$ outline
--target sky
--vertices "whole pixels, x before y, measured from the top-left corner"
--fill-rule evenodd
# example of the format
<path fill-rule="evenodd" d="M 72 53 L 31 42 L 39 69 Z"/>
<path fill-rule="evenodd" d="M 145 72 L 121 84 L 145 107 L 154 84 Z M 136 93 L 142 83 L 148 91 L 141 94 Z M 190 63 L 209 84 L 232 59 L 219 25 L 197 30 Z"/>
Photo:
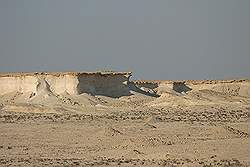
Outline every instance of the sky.
<path fill-rule="evenodd" d="M 250 0 L 245 0 L 0 0 L 0 72 L 65 71 L 97 71 L 102 70 L 125 71 L 132 71 L 135 79 L 155 79 L 160 80 L 191 79 L 229 79 L 250 77 Z"/>

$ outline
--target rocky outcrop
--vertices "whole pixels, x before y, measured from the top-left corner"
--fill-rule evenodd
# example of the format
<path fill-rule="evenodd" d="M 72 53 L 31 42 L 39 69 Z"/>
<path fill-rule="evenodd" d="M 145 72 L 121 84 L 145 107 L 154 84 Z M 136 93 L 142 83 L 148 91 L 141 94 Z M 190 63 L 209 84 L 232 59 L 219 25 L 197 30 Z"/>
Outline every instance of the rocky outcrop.
<path fill-rule="evenodd" d="M 182 80 L 178 81 L 166 80 L 156 80 L 150 81 L 140 80 L 134 81 L 132 82 L 140 88 L 146 88 L 151 89 L 159 95 L 166 93 L 180 93 L 184 94 L 189 92 L 190 91 L 205 90 L 209 90 L 226 94 L 234 96 L 239 96 L 250 97 L 250 79 L 241 79 L 237 80 Z"/>
<path fill-rule="evenodd" d="M 93 95 L 103 95 L 113 97 L 119 97 L 125 95 L 129 95 L 129 89 L 128 84 L 131 73 L 129 72 L 91 72 L 93 73 L 85 72 L 78 73 L 76 72 L 54 73 L 42 73 L 16 73 L 0 74 L 0 95 L 9 93 L 13 92 L 28 93 L 34 95 L 36 95 L 42 92 L 46 94 L 51 94 L 49 93 L 57 94 L 61 94 L 65 93 L 75 95 L 86 93 Z"/>
<path fill-rule="evenodd" d="M 132 72 L 63 72 L 53 73 L 37 72 L 35 73 L 8 73 L 0 74 L 0 95 L 16 92 L 24 94 L 28 94 L 28 97 L 45 97 L 53 95 L 67 94 L 72 95 L 79 95 L 85 93 L 92 95 L 102 95 L 112 97 L 117 97 L 129 95 L 136 93 L 144 94 L 144 95 L 157 97 L 164 93 L 179 94 L 185 94 L 191 91 L 204 90 L 209 90 L 223 93 L 234 96 L 241 96 L 250 97 L 250 79 L 232 80 L 195 80 L 173 81 L 129 81 Z"/>

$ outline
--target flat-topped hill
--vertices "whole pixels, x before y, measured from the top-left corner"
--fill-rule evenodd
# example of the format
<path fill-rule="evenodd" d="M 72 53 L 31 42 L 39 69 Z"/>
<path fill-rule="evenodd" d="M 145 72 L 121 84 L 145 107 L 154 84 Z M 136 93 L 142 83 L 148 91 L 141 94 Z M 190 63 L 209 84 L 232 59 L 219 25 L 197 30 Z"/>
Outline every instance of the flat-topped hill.
<path fill-rule="evenodd" d="M 193 85 L 198 84 L 210 84 L 227 83 L 235 83 L 246 82 L 250 82 L 250 79 L 246 78 L 247 79 L 236 79 L 220 80 L 134 80 L 133 82 L 137 84 L 144 84 L 142 83 L 148 84 L 146 83 L 158 84 L 163 83 L 168 84 L 177 82 L 180 83 L 195 84 Z"/>
<path fill-rule="evenodd" d="M 94 95 L 104 95 L 114 97 L 118 97 L 129 94 L 129 90 L 127 84 L 131 75 L 131 72 L 32 72 L 28 73 L 0 73 L 0 94 L 4 94 L 13 92 L 17 92 L 29 94 L 40 94 L 41 91 L 45 92 L 49 92 L 53 94 L 58 94 L 67 93 L 72 95 L 77 94 L 88 93 Z"/>
<path fill-rule="evenodd" d="M 0 95 L 14 92 L 18 92 L 24 94 L 29 94 L 33 96 L 40 94 L 61 94 L 66 93 L 72 95 L 79 95 L 85 93 L 92 95 L 102 95 L 110 97 L 118 97 L 131 95 L 134 92 L 150 96 L 159 96 L 165 93 L 186 93 L 190 91 L 207 89 L 211 91 L 215 91 L 232 95 L 237 95 L 250 97 L 250 79 L 212 80 L 136 80 L 130 81 L 131 72 L 96 71 L 98 72 L 29 72 L 7 73 L 0 73 Z"/>
<path fill-rule="evenodd" d="M 5 73 L 0 73 L 0 77 L 10 77 L 27 76 L 37 76 L 42 75 L 59 76 L 63 76 L 67 75 L 71 76 L 88 75 L 104 75 L 108 76 L 117 75 L 128 75 L 130 76 L 132 72 L 122 72 L 106 71 L 98 71 L 94 72 L 21 72 Z"/>

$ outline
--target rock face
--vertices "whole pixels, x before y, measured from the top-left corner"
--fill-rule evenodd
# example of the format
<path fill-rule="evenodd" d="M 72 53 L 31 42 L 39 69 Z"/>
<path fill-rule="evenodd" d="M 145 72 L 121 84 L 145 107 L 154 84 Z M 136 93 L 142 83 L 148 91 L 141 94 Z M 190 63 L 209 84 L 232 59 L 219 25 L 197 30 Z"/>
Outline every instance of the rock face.
<path fill-rule="evenodd" d="M 130 73 L 122 73 L 102 74 L 100 73 L 92 75 L 87 75 L 83 73 L 79 75 L 78 75 L 77 79 L 78 83 L 76 88 L 78 94 L 87 93 L 91 94 L 92 95 L 103 95 L 113 97 L 118 97 L 126 95 L 130 95 L 130 90 L 128 86 L 129 81 Z"/>
<path fill-rule="evenodd" d="M 166 93 L 186 93 L 190 91 L 207 90 L 223 93 L 228 95 L 250 97 L 250 79 L 242 79 L 240 80 L 192 80 L 172 81 L 168 80 L 162 81 L 145 81 L 141 80 L 133 81 L 133 83 L 139 87 L 145 87 L 154 90 L 159 95 Z"/>
<path fill-rule="evenodd" d="M 76 95 L 86 93 L 93 95 L 103 95 L 113 97 L 119 97 L 125 95 L 129 95 L 128 81 L 131 74 L 130 72 L 97 72 L 89 73 L 85 72 L 79 73 L 71 72 L 73 73 L 18 73 L 4 74 L 0 74 L 0 95 L 15 92 L 34 94 L 38 94 L 42 91 L 48 93 L 61 94 L 66 93 L 72 95 Z"/>
<path fill-rule="evenodd" d="M 35 96 L 44 97 L 52 95 L 68 94 L 71 95 L 80 95 L 84 93 L 92 95 L 101 95 L 111 97 L 118 97 L 130 95 L 134 92 L 150 96 L 158 97 L 165 93 L 176 94 L 185 94 L 192 91 L 204 90 L 208 90 L 222 93 L 235 96 L 239 96 L 250 97 L 250 79 L 240 80 L 208 80 L 192 81 L 193 80 L 180 81 L 129 81 L 132 72 L 71 72 L 49 73 L 40 72 L 40 73 L 9 73 L 0 74 L 0 95 L 2 95 L 15 92 L 27 95 L 31 98 Z"/>

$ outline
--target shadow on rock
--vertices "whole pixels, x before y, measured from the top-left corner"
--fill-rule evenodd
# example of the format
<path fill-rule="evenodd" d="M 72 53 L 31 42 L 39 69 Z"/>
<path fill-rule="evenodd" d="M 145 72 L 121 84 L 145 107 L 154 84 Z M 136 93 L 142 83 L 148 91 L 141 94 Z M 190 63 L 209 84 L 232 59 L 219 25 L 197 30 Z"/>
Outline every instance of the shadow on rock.
<path fill-rule="evenodd" d="M 139 88 L 137 85 L 132 82 L 131 81 L 128 85 L 131 91 L 132 91 L 142 94 L 153 97 L 159 97 L 159 95 L 151 89 L 148 89 L 143 87 Z"/>

